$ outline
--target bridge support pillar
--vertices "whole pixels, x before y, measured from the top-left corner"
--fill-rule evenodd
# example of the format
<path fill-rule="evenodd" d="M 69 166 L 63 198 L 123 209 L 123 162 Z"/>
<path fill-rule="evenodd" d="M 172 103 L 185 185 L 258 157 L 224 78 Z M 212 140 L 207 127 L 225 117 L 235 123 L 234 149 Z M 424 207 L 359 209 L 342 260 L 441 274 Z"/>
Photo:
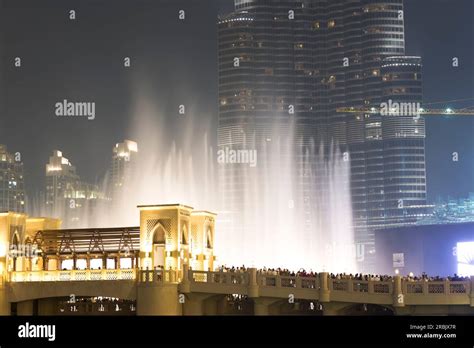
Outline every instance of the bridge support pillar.
<path fill-rule="evenodd" d="M 469 296 L 470 300 L 470 306 L 473 307 L 474 307 L 474 276 L 471 276 L 470 279 L 470 292 Z"/>
<path fill-rule="evenodd" d="M 257 272 L 256 268 L 250 268 L 249 271 L 249 279 L 248 292 L 248 296 L 251 298 L 257 298 L 259 295 L 259 287 L 257 281 Z"/>
<path fill-rule="evenodd" d="M 262 298 L 255 298 L 253 299 L 254 307 L 254 315 L 271 315 L 271 305 L 281 300 L 280 299 Z"/>
<path fill-rule="evenodd" d="M 30 300 L 26 301 L 22 301 L 17 303 L 17 315 L 22 316 L 30 316 L 35 314 L 34 311 L 34 302 L 33 300 Z"/>
<path fill-rule="evenodd" d="M 204 315 L 217 315 L 221 314 L 219 311 L 219 304 L 223 297 L 224 299 L 226 295 L 215 295 L 205 300 L 203 304 Z"/>
<path fill-rule="evenodd" d="M 183 315 L 190 315 L 188 316 L 197 315 L 202 315 L 217 314 L 217 303 L 210 300 L 216 295 L 202 294 L 186 294 L 183 306 Z M 215 303 L 215 306 L 212 304 Z"/>
<path fill-rule="evenodd" d="M 320 302 L 329 302 L 330 300 L 330 292 L 328 279 L 330 275 L 326 272 L 320 272 L 319 275 L 320 288 L 320 292 L 319 296 Z"/>
<path fill-rule="evenodd" d="M 402 286 L 402 280 L 400 275 L 396 275 L 394 278 L 393 289 L 393 306 L 396 307 L 404 307 L 405 305 L 404 296 Z"/>
<path fill-rule="evenodd" d="M 7 290 L 3 282 L 3 284 L 0 284 L 0 315 L 3 316 L 10 315 L 11 313 L 11 305 L 9 301 L 8 300 L 8 294 Z"/>
<path fill-rule="evenodd" d="M 179 301 L 178 284 L 139 284 L 137 288 L 137 315 L 181 315 L 182 313 L 181 303 Z"/>
<path fill-rule="evenodd" d="M 57 315 L 58 307 L 58 300 L 54 298 L 46 298 L 42 299 L 38 299 L 38 315 L 43 316 L 48 316 Z"/>

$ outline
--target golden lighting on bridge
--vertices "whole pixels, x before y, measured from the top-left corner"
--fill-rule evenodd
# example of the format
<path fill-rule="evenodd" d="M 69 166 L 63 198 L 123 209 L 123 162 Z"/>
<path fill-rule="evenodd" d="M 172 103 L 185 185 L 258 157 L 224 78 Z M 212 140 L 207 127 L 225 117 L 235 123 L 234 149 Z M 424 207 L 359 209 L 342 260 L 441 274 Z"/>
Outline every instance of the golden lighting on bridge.
<path fill-rule="evenodd" d="M 138 206 L 140 213 L 140 226 L 109 228 L 59 229 L 60 223 L 59 219 L 43 218 L 30 218 L 26 215 L 9 212 L 0 215 L 0 268 L 2 276 L 13 282 L 87 280 L 128 280 L 136 278 L 136 269 L 159 269 L 175 272 L 181 271 L 184 264 L 188 264 L 192 269 L 208 271 L 213 269 L 215 259 L 213 247 L 216 214 L 206 211 L 195 211 L 193 207 L 180 204 Z"/>

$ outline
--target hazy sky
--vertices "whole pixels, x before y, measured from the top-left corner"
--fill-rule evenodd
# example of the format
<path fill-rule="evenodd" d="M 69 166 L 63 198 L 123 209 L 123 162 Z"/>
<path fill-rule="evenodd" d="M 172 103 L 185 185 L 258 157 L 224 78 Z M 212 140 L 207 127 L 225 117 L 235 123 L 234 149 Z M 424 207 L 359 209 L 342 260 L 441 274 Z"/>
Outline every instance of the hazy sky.
<path fill-rule="evenodd" d="M 25 165 L 25 174 L 28 187 L 42 185 L 45 165 L 53 149 L 61 149 L 77 168 L 83 178 L 92 181 L 103 175 L 108 168 L 113 144 L 131 136 L 133 112 L 136 108 L 136 96 L 144 84 L 161 110 L 160 117 L 172 120 L 172 128 L 186 127 L 186 119 L 177 117 L 177 105 L 184 104 L 194 113 L 215 123 L 217 119 L 217 39 L 216 26 L 217 14 L 231 11 L 233 0 L 75 0 L 0 0 L 2 35 L 1 55 L 2 63 L 1 75 L 0 143 L 6 144 L 11 152 L 21 151 Z M 423 56 L 424 97 L 426 102 L 474 97 L 474 13 L 472 0 L 405 0 L 407 54 Z M 427 156 L 429 197 L 440 195 L 466 196 L 469 191 L 474 192 L 474 117 L 427 119 Z M 92 101 L 96 103 L 96 118 L 92 121 L 82 118 L 57 118 L 53 104 L 64 99 L 75 101 Z M 460 57 L 460 68 L 454 69 L 451 65 L 451 57 Z M 13 66 L 14 57 L 21 57 L 23 66 L 19 70 Z M 178 21 L 178 9 L 186 9 L 186 20 Z M 76 20 L 71 22 L 67 16 L 70 9 L 76 10 Z M 132 66 L 123 68 L 123 57 L 130 57 Z M 451 162 L 452 152 L 459 152 L 460 162 Z M 215 130 L 211 129 L 211 141 L 215 141 Z"/>

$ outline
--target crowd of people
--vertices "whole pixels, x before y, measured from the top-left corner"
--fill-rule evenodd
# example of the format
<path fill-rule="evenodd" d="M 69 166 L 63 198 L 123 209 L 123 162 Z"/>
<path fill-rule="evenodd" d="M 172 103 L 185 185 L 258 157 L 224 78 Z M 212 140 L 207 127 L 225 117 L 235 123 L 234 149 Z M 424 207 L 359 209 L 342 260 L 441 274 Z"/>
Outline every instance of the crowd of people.
<path fill-rule="evenodd" d="M 357 273 L 353 275 L 354 274 L 345 274 L 347 273 L 334 274 L 332 273 L 328 276 L 332 279 L 344 280 L 345 279 L 353 280 L 366 281 L 372 280 L 373 281 L 389 281 L 393 279 L 393 277 L 388 275 L 377 275 Z"/>
<path fill-rule="evenodd" d="M 470 277 L 465 276 L 461 276 L 455 273 L 453 276 L 442 277 L 438 276 L 429 276 L 425 273 L 422 273 L 422 275 L 418 277 L 416 276 L 410 276 L 409 275 L 408 280 L 418 281 L 416 280 L 435 281 L 446 281 L 444 280 L 453 281 L 465 281 L 470 280 Z"/>
<path fill-rule="evenodd" d="M 392 281 L 395 276 L 383 274 L 341 273 L 333 274 L 335 273 L 329 273 L 329 279 L 338 280 L 381 281 Z M 308 271 L 302 268 L 297 271 L 292 271 L 286 268 L 268 268 L 264 267 L 257 270 L 257 273 L 263 275 L 275 276 L 302 277 L 317 277 L 318 273 L 311 270 Z M 402 279 L 408 281 L 446 281 L 444 280 L 453 281 L 466 281 L 470 279 L 470 277 L 461 276 L 455 273 L 453 276 L 442 277 L 438 276 L 429 276 L 425 273 L 422 273 L 421 276 L 416 276 L 411 273 L 405 276 L 401 276 Z M 248 271 L 248 268 L 244 265 L 240 267 L 236 267 L 234 266 L 230 267 L 222 265 L 215 271 L 241 273 Z"/>

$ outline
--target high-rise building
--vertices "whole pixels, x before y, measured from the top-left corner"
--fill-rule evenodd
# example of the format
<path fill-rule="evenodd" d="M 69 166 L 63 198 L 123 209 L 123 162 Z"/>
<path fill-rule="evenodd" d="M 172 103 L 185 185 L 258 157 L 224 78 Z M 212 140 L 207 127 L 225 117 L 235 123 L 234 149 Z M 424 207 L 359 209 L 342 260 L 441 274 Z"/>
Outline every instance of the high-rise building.
<path fill-rule="evenodd" d="M 67 158 L 63 157 L 61 151 L 55 150 L 49 160 L 49 162 L 46 166 L 46 206 L 52 215 L 56 212 L 61 210 L 65 205 L 65 199 L 68 197 L 73 197 L 75 189 L 79 180 L 79 176 L 76 173 L 76 168 L 71 164 Z"/>
<path fill-rule="evenodd" d="M 424 150 L 425 128 L 424 119 L 417 114 L 422 98 L 421 57 L 405 57 L 404 15 L 403 0 L 337 0 L 324 2 L 326 10 L 325 36 L 326 60 L 325 76 L 326 114 L 328 129 L 328 140 L 336 142 L 348 150 L 351 162 L 351 191 L 356 242 L 364 246 L 363 270 L 370 271 L 375 258 L 374 229 L 414 223 L 427 214 L 425 158 Z M 360 112 L 347 114 L 336 112 L 339 107 L 353 107 L 365 110 L 378 109 L 385 104 L 389 108 L 400 106 L 397 112 L 382 114 Z M 412 109 L 403 108 L 408 103 Z"/>
<path fill-rule="evenodd" d="M 61 151 L 55 150 L 49 159 L 49 163 L 46 166 L 46 203 L 47 213 L 52 216 L 61 218 L 65 227 L 84 227 L 96 207 L 99 201 L 105 199 L 104 195 L 99 189 L 97 185 L 87 183 L 81 180 L 75 168 L 68 159 L 63 156 Z"/>
<path fill-rule="evenodd" d="M 383 187 L 384 209 L 383 219 L 378 220 L 379 227 L 390 227 L 414 223 L 430 214 L 430 210 L 427 204 L 426 190 L 425 143 L 425 119 L 419 115 L 422 96 L 422 86 L 421 61 L 419 57 L 396 56 L 384 58 L 381 68 L 382 84 L 382 101 L 388 112 L 384 117 L 382 124 L 384 183 Z M 377 215 L 373 224 L 377 228 Z"/>
<path fill-rule="evenodd" d="M 10 211 L 23 213 L 25 210 L 25 192 L 24 188 L 23 165 L 19 157 L 14 154 L 8 153 L 5 145 L 0 145 L 0 211 Z"/>
<path fill-rule="evenodd" d="M 126 183 L 133 175 L 136 165 L 138 147 L 136 142 L 129 140 L 125 140 L 121 143 L 117 143 L 113 149 L 113 153 L 110 174 L 111 196 L 113 200 L 119 194 Z"/>
<path fill-rule="evenodd" d="M 349 154 L 353 222 L 356 242 L 364 246 L 363 270 L 369 271 L 374 259 L 374 229 L 413 223 L 426 214 L 425 130 L 424 119 L 417 114 L 422 97 L 421 58 L 405 56 L 404 13 L 403 0 L 235 0 L 235 12 L 219 19 L 219 105 L 218 148 L 257 148 L 261 140 L 271 140 L 277 126 L 280 136 L 286 132 L 292 145 L 303 145 L 302 151 L 290 152 L 282 151 L 282 156 L 292 156 L 295 169 L 302 168 L 303 159 L 310 162 L 309 169 L 318 174 L 317 157 L 304 157 L 304 147 L 323 145 L 326 151 L 336 145 Z M 225 211 L 238 211 L 250 203 L 242 195 L 248 182 L 249 169 L 241 166 L 222 166 L 220 170 Z M 306 228 L 315 228 L 310 216 L 320 188 L 309 183 L 304 171 L 297 171 L 297 184 L 303 193 L 304 209 L 308 216 Z M 385 115 L 362 111 L 358 113 L 342 113 L 337 109 L 351 107 L 363 110 L 380 109 L 385 103 L 391 108 L 398 105 L 400 113 Z M 415 107 L 404 113 L 407 104 Z"/>

